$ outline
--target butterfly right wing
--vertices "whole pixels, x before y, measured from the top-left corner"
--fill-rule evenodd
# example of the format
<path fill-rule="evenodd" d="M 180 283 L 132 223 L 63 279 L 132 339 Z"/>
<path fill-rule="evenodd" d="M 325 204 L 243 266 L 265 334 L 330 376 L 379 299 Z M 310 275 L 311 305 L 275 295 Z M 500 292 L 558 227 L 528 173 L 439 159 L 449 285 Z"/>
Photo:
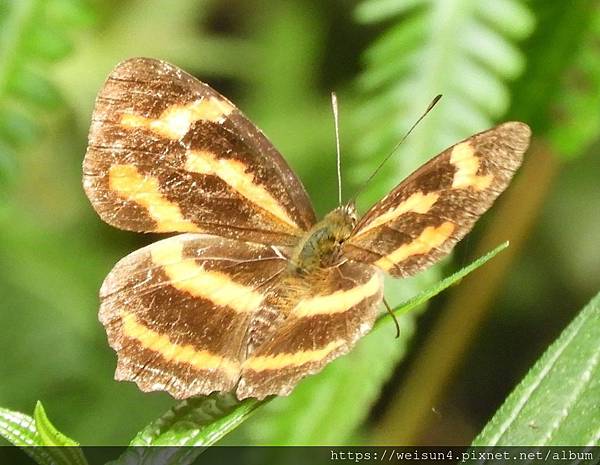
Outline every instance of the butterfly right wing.
<path fill-rule="evenodd" d="M 142 391 L 166 390 L 177 399 L 219 391 L 231 391 L 238 382 L 252 332 L 255 315 L 263 303 L 267 288 L 279 278 L 286 265 L 279 252 L 269 246 L 198 234 L 182 234 L 152 244 L 129 255 L 117 263 L 102 285 L 100 319 L 106 329 L 110 346 L 117 352 L 118 361 L 115 379 L 136 382 Z"/>
<path fill-rule="evenodd" d="M 356 226 L 352 236 L 344 243 L 344 256 L 350 259 L 375 265 L 392 275 L 398 277 L 412 276 L 449 253 L 452 248 L 473 226 L 476 220 L 487 210 L 502 191 L 507 187 L 529 144 L 530 130 L 526 124 L 518 122 L 508 122 L 473 136 L 447 149 L 417 170 L 368 211 Z"/>
<path fill-rule="evenodd" d="M 270 244 L 291 245 L 315 222 L 314 212 L 302 184 L 267 138 L 229 101 L 209 86 L 174 66 L 162 61 L 145 58 L 133 58 L 120 63 L 111 73 L 97 97 L 89 135 L 89 143 L 83 166 L 85 191 L 95 209 L 104 221 L 122 229 L 145 232 L 200 232 Z"/>
<path fill-rule="evenodd" d="M 242 364 L 241 378 L 235 393 L 239 399 L 250 397 L 262 399 L 270 395 L 288 395 L 302 378 L 318 372 L 334 359 L 350 351 L 359 339 L 370 330 L 378 313 L 383 294 L 383 273 L 374 266 L 348 261 L 337 267 L 324 268 L 304 276 L 290 275 L 284 278 L 272 288 L 273 299 L 269 314 L 279 313 L 281 319 L 269 318 L 268 330 L 258 331 L 253 341 L 253 349 Z"/>

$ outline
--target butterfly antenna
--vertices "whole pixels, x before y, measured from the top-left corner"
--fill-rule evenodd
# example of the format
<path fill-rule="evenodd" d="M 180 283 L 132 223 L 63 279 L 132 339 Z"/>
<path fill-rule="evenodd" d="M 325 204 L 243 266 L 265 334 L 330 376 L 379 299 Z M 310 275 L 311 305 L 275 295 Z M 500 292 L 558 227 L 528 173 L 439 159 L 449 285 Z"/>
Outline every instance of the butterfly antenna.
<path fill-rule="evenodd" d="M 354 197 L 355 200 L 361 192 L 362 193 L 373 178 L 376 176 L 383 166 L 391 157 L 397 150 L 412 132 L 415 128 L 423 119 L 434 107 L 443 96 L 439 93 L 431 102 L 423 113 L 415 122 L 394 147 L 390 152 L 377 167 L 374 171 L 358 190 Z"/>
<path fill-rule="evenodd" d="M 335 92 L 331 92 L 331 103 L 333 112 L 334 120 L 335 131 L 336 147 L 336 164 L 337 168 L 338 190 L 338 204 L 341 205 L 342 201 L 341 171 L 341 152 L 340 148 L 339 127 L 339 119 L 337 97 Z"/>
<path fill-rule="evenodd" d="M 390 315 L 392 317 L 396 327 L 396 338 L 399 338 L 400 332 L 400 327 L 397 319 L 396 316 L 384 297 L 383 300 L 384 305 L 386 309 Z"/>

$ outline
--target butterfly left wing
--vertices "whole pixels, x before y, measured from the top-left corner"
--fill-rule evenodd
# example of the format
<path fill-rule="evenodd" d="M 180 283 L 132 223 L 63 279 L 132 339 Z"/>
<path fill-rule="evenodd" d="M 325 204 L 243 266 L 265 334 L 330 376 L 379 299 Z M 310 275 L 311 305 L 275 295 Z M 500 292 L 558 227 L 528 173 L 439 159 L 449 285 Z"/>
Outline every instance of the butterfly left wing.
<path fill-rule="evenodd" d="M 208 235 L 182 234 L 152 244 L 129 255 L 116 264 L 102 285 L 100 319 L 106 329 L 109 343 L 119 356 L 115 379 L 135 382 L 144 391 L 165 390 L 178 399 L 220 391 L 235 391 L 239 399 L 289 393 L 302 377 L 317 372 L 333 359 L 347 352 L 372 326 L 382 297 L 383 281 L 381 272 L 370 265 L 348 262 L 337 268 L 324 269 L 303 279 L 285 273 L 287 266 L 283 249 Z"/>
<path fill-rule="evenodd" d="M 209 86 L 174 66 L 162 61 L 146 58 L 133 58 L 118 64 L 108 77 L 96 100 L 89 136 L 89 143 L 83 166 L 85 191 L 95 209 L 104 221 L 122 229 L 144 232 L 200 232 L 270 244 L 291 245 L 315 222 L 314 213 L 304 188 L 283 158 L 259 129 L 255 126 L 229 101 Z"/>
<path fill-rule="evenodd" d="M 270 331 L 261 334 L 260 340 L 255 341 L 256 347 L 242 364 L 240 380 L 236 392 L 238 398 L 254 397 L 261 399 L 269 395 L 287 395 L 303 377 L 317 372 L 334 359 L 348 352 L 360 338 L 370 330 L 377 315 L 383 294 L 383 273 L 373 266 L 348 261 L 338 267 L 322 269 L 303 277 L 290 275 L 272 288 L 272 301 L 271 310 L 279 308 L 284 318 L 280 323 L 271 325 Z"/>
<path fill-rule="evenodd" d="M 520 163 L 529 143 L 530 129 L 526 124 L 518 122 L 508 122 L 473 136 L 449 148 L 417 170 L 368 211 L 355 227 L 353 234 L 344 245 L 344 256 L 355 261 L 373 264 L 394 276 L 401 277 L 411 276 L 445 256 L 460 239 L 471 230 L 475 222 L 491 205 L 496 198 L 507 186 Z"/>
<path fill-rule="evenodd" d="M 270 246 L 199 234 L 181 234 L 152 244 L 134 252 L 117 263 L 104 282 L 101 289 L 100 319 L 106 329 L 110 346 L 117 352 L 118 361 L 115 379 L 135 381 L 143 391 L 165 390 L 177 398 L 233 390 L 238 382 L 253 328 L 252 320 L 263 304 L 267 289 L 280 275 L 287 263 Z"/>

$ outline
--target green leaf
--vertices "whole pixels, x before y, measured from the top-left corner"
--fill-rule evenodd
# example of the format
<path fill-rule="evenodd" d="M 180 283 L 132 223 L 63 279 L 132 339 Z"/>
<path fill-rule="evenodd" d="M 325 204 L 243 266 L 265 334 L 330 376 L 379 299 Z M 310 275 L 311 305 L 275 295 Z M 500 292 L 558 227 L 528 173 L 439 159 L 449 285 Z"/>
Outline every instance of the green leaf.
<path fill-rule="evenodd" d="M 14 445 L 22 448 L 34 461 L 40 465 L 56 465 L 48 449 L 40 447 L 34 447 L 44 445 L 40 436 L 37 432 L 35 425 L 35 420 L 31 417 L 22 413 L 0 408 L 0 435 Z"/>
<path fill-rule="evenodd" d="M 183 465 L 191 463 L 206 447 L 212 445 L 244 421 L 260 406 L 270 400 L 259 401 L 255 399 L 247 399 L 240 402 L 231 394 L 213 394 L 209 396 L 185 400 L 174 407 L 140 431 L 131 442 L 130 446 L 159 446 L 174 445 L 187 447 L 160 449 L 155 449 L 148 447 L 131 447 L 117 460 L 110 463 L 114 465 L 136 463 L 168 465 Z"/>
<path fill-rule="evenodd" d="M 87 462 L 78 443 L 68 437 L 59 431 L 50 421 L 41 402 L 38 401 L 34 410 L 34 415 L 35 427 L 40 438 L 41 445 L 46 446 L 52 446 L 48 450 L 53 460 L 56 465 L 87 465 Z"/>
<path fill-rule="evenodd" d="M 48 418 L 42 405 L 39 400 L 34 410 L 34 417 L 6 409 L 0 408 L 0 435 L 16 446 L 22 447 L 26 453 L 40 465 L 87 465 L 87 461 L 77 443 L 57 430 Z M 41 447 L 43 446 L 64 446 L 62 447 Z"/>
<path fill-rule="evenodd" d="M 131 443 L 132 446 L 147 445 L 170 445 L 174 444 L 192 446 L 208 446 L 213 444 L 251 415 L 258 406 L 268 402 L 254 399 L 247 399 L 240 402 L 231 394 L 213 394 L 209 396 L 186 400 L 171 409 L 138 433 Z"/>
<path fill-rule="evenodd" d="M 34 420 L 29 416 L 22 413 L 0 408 L 0 435 L 16 446 L 27 446 L 42 445 L 41 439 L 37 433 Z"/>
<path fill-rule="evenodd" d="M 600 296 L 599 293 L 583 310 L 543 355 L 511 394 L 473 443 L 474 446 L 551 446 L 555 445 L 588 446 L 600 446 L 600 419 L 599 410 L 600 388 Z"/>
<path fill-rule="evenodd" d="M 60 432 L 50 421 L 41 402 L 38 401 L 34 410 L 34 415 L 35 425 L 39 435 L 40 435 L 43 445 L 48 446 L 78 446 L 79 444 Z"/>

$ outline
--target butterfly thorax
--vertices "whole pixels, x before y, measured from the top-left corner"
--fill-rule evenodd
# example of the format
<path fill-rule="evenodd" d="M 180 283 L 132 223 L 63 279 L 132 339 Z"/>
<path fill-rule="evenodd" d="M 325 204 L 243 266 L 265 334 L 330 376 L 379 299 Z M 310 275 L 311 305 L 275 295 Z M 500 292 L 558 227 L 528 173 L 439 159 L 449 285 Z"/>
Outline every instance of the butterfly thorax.
<path fill-rule="evenodd" d="M 313 226 L 298 243 L 293 252 L 290 263 L 290 270 L 296 273 L 305 274 L 319 268 L 337 266 L 342 260 L 341 252 L 343 243 L 350 237 L 357 221 L 355 208 L 354 204 L 347 204 L 337 208 L 325 216 L 325 218 Z"/>

